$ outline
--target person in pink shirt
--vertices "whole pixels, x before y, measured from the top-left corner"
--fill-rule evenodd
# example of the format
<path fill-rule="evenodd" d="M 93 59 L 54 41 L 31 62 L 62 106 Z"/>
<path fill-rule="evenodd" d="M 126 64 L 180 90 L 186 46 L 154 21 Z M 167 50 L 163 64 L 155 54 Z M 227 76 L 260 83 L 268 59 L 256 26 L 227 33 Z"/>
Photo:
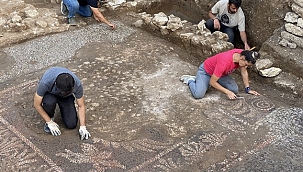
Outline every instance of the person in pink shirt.
<path fill-rule="evenodd" d="M 247 50 L 237 49 L 233 49 L 228 51 L 217 54 L 207 59 L 200 65 L 196 76 L 185 75 L 181 76 L 180 80 L 184 83 L 188 85 L 192 94 L 194 98 L 199 99 L 203 98 L 210 85 L 211 86 L 220 91 L 226 94 L 229 99 L 236 99 L 238 91 L 238 86 L 234 80 L 229 75 L 237 69 L 240 68 L 240 70 L 246 93 L 256 95 L 260 95 L 259 93 L 250 89 L 249 84 L 249 79 L 248 75 L 247 68 L 253 65 L 260 56 L 258 52 Z"/>

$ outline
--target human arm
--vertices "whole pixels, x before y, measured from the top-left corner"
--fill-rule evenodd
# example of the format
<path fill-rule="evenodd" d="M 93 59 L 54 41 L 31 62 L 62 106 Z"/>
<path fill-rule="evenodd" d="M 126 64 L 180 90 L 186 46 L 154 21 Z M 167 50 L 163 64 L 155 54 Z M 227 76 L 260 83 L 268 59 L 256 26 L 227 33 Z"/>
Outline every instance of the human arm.
<path fill-rule="evenodd" d="M 81 140 L 86 139 L 91 136 L 89 132 L 88 132 L 86 128 L 86 124 L 85 117 L 86 119 L 84 97 L 82 96 L 81 98 L 77 99 L 79 119 L 80 126 L 79 131 L 80 137 L 81 135 Z"/>
<path fill-rule="evenodd" d="M 50 122 L 51 120 L 51 119 L 42 106 L 42 101 L 43 97 L 38 95 L 37 92 L 36 92 L 34 96 L 34 106 L 37 111 L 40 115 L 46 122 Z"/>
<path fill-rule="evenodd" d="M 108 25 L 113 29 L 117 28 L 116 27 L 116 26 L 108 21 L 99 10 L 98 8 L 90 7 L 93 13 L 93 15 L 96 21 L 97 20 L 98 22 L 102 22 Z"/>
<path fill-rule="evenodd" d="M 229 90 L 225 88 L 218 83 L 219 77 L 217 77 L 217 76 L 213 74 L 210 79 L 210 85 L 216 89 L 226 94 L 229 99 L 235 99 L 237 98 L 236 94 Z"/>
<path fill-rule="evenodd" d="M 61 130 L 60 132 L 58 124 L 53 121 L 46 112 L 42 106 L 42 101 L 43 97 L 38 95 L 37 92 L 36 92 L 34 96 L 34 107 L 35 107 L 37 111 L 46 122 L 47 123 L 47 127 L 48 127 L 52 135 L 56 136 L 61 135 Z"/>
<path fill-rule="evenodd" d="M 240 67 L 241 74 L 242 78 L 245 88 L 249 88 L 249 80 L 247 68 L 246 66 L 242 66 L 244 67 Z M 249 94 L 256 95 L 261 95 L 257 92 L 249 89 L 247 93 Z"/>
<path fill-rule="evenodd" d="M 208 15 L 210 19 L 213 19 L 214 23 L 214 29 L 216 29 L 220 30 L 220 22 L 218 18 L 217 18 L 215 14 L 212 13 L 212 11 L 209 11 Z"/>
<path fill-rule="evenodd" d="M 250 47 L 247 42 L 247 36 L 245 31 L 240 31 L 240 35 L 241 39 L 244 44 L 245 51 L 246 50 L 250 50 Z"/>
<path fill-rule="evenodd" d="M 85 109 L 84 96 L 83 96 L 75 101 L 77 101 L 78 108 L 79 120 L 80 126 L 85 126 L 86 124 L 85 117 L 86 119 Z"/>

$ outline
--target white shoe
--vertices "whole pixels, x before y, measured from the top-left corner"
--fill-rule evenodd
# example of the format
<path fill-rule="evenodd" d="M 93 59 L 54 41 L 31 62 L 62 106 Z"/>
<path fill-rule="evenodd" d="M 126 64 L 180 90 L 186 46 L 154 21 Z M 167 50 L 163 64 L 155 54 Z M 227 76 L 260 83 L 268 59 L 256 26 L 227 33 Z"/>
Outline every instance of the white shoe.
<path fill-rule="evenodd" d="M 191 81 L 195 81 L 196 80 L 196 76 L 186 75 L 182 75 L 180 78 L 180 82 L 181 80 L 184 84 L 188 84 L 190 80 Z"/>

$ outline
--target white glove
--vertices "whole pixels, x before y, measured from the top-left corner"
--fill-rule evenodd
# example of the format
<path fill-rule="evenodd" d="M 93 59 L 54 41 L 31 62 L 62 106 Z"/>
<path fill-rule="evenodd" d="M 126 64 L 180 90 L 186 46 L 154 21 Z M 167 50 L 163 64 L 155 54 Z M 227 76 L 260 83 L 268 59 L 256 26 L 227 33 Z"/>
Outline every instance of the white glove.
<path fill-rule="evenodd" d="M 50 130 L 52 135 L 56 136 L 61 135 L 61 130 L 60 132 L 59 127 L 57 123 L 55 123 L 51 118 L 51 121 L 45 123 L 47 123 L 47 126 Z"/>
<path fill-rule="evenodd" d="M 81 135 L 81 140 L 85 139 L 83 138 L 88 139 L 88 137 L 91 137 L 90 133 L 87 131 L 86 126 L 80 126 L 79 131 L 80 137 Z"/>

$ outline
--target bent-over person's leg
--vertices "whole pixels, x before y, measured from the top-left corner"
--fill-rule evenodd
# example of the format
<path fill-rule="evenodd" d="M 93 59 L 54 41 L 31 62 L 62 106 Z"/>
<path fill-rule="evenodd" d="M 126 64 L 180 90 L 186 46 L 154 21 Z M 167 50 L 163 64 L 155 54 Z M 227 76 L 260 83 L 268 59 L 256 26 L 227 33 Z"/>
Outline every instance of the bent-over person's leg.
<path fill-rule="evenodd" d="M 62 117 L 63 122 L 67 128 L 71 129 L 76 128 L 78 120 L 77 113 L 74 100 L 75 100 L 74 96 L 72 95 L 65 98 L 58 98 L 58 103 Z"/>
<path fill-rule="evenodd" d="M 205 94 L 209 87 L 210 75 L 205 71 L 204 67 L 204 63 L 203 62 L 200 66 L 196 75 L 196 80 L 188 83 L 190 90 L 194 98 L 199 99 L 203 98 Z"/>
<path fill-rule="evenodd" d="M 68 10 L 69 14 L 68 12 L 68 18 L 72 18 L 75 17 L 75 16 L 79 9 L 79 4 L 77 0 L 63 0 L 63 2 L 66 6 Z"/>
<path fill-rule="evenodd" d="M 218 81 L 219 84 L 225 88 L 235 93 L 235 94 L 238 93 L 238 86 L 234 79 L 228 75 L 226 76 L 221 77 Z"/>
<path fill-rule="evenodd" d="M 214 20 L 212 19 L 208 19 L 205 24 L 206 28 L 210 30 L 211 32 L 211 33 L 217 30 L 217 29 L 214 28 Z"/>
<path fill-rule="evenodd" d="M 78 14 L 85 17 L 91 17 L 93 13 L 89 5 L 85 5 L 87 6 L 80 6 L 79 9 Z"/>
<path fill-rule="evenodd" d="M 50 118 L 53 118 L 54 116 L 56 106 L 57 102 L 57 99 L 55 95 L 47 93 L 47 94 L 44 95 L 42 101 L 42 106 Z"/>
<path fill-rule="evenodd" d="M 228 42 L 231 42 L 233 45 L 235 41 L 233 40 L 235 39 L 234 36 L 235 38 L 234 33 L 234 28 L 226 27 L 228 26 L 221 25 L 221 30 L 222 32 L 227 34 L 228 36 Z"/>

